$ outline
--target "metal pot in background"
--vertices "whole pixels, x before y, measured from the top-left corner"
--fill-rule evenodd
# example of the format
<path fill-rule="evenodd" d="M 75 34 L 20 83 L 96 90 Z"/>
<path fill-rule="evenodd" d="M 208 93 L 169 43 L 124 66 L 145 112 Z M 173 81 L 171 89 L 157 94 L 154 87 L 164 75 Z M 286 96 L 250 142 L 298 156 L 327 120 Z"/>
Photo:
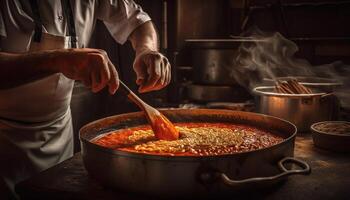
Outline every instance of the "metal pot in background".
<path fill-rule="evenodd" d="M 337 118 L 339 111 L 340 106 L 339 101 L 336 96 L 331 93 L 327 93 L 299 94 L 286 94 L 274 93 L 274 86 L 261 86 L 253 89 L 253 91 L 257 96 L 257 106 L 260 113 L 266 114 L 282 118 L 291 122 L 297 126 L 299 132 L 305 132 L 310 130 L 310 125 L 316 122 L 322 121 L 333 120 Z"/>
<path fill-rule="evenodd" d="M 198 102 L 243 102 L 250 98 L 251 97 L 243 87 L 237 86 L 234 87 L 230 86 L 221 86 L 203 85 L 191 84 L 187 86 L 188 96 L 190 100 Z"/>
<path fill-rule="evenodd" d="M 236 58 L 238 54 L 239 48 L 242 42 L 249 43 L 253 43 L 258 41 L 258 40 L 240 38 L 241 39 L 192 39 L 186 40 L 186 45 L 190 48 L 192 53 L 193 79 L 194 83 L 198 84 L 211 85 L 238 85 L 233 76 L 234 68 L 236 65 Z"/>

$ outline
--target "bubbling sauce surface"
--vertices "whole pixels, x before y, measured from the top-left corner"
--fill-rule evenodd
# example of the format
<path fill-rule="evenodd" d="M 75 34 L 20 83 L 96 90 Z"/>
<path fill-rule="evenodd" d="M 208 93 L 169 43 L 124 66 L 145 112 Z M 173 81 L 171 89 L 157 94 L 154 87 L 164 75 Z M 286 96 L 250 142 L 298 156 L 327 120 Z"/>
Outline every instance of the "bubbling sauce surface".
<path fill-rule="evenodd" d="M 283 141 L 282 137 L 260 129 L 249 126 L 224 123 L 174 123 L 175 127 L 179 131 L 180 135 L 179 139 L 175 140 L 158 140 L 153 133 L 151 127 L 147 125 L 114 131 L 92 140 L 93 143 L 109 148 L 123 151 L 157 155 L 180 156 L 209 156 L 230 154 L 255 150 L 275 145 Z"/>

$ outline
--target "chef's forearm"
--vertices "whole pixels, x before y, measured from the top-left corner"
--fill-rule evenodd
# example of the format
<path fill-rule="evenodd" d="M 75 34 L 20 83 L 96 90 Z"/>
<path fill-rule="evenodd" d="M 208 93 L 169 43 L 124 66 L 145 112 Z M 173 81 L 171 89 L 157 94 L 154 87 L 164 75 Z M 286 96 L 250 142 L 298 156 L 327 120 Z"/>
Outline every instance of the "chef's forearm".
<path fill-rule="evenodd" d="M 158 51 L 159 47 L 158 36 L 156 31 L 152 23 L 152 22 L 149 21 L 141 25 L 133 31 L 129 38 L 135 51 L 137 55 L 145 51 L 150 51 L 148 50 L 154 51 Z"/>
<path fill-rule="evenodd" d="M 6 89 L 18 86 L 19 85 L 27 83 L 34 80 L 39 79 L 52 74 L 58 72 L 57 59 L 57 54 L 53 53 L 53 51 L 39 51 L 41 52 L 19 54 L 0 52 L 0 89 Z"/>

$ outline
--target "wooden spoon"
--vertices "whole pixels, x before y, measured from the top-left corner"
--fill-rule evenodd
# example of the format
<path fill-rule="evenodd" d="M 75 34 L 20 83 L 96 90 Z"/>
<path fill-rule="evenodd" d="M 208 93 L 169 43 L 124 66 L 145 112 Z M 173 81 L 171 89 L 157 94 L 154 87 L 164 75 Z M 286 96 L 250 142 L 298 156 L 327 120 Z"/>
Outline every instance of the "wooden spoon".
<path fill-rule="evenodd" d="M 179 138 L 179 133 L 178 131 L 172 123 L 162 114 L 156 109 L 146 103 L 141 99 L 133 92 L 121 81 L 120 82 L 120 88 L 122 92 L 126 94 L 129 99 L 134 102 L 137 106 L 143 110 L 145 114 L 147 119 L 150 124 L 155 135 L 158 139 L 165 140 L 175 140 Z"/>

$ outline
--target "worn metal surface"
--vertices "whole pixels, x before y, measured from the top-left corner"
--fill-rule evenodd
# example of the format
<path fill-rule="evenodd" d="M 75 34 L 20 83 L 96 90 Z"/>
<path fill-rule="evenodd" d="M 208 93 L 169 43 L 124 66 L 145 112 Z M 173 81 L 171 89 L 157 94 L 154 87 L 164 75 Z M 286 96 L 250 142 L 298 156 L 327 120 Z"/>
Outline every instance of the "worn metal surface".
<path fill-rule="evenodd" d="M 263 191 L 251 189 L 226 199 L 248 198 L 269 199 L 269 200 L 286 199 L 296 200 L 307 199 L 349 199 L 350 193 L 349 187 L 350 183 L 350 154 L 339 154 L 327 151 L 314 147 L 310 133 L 296 137 L 295 157 L 299 158 L 308 162 L 312 169 L 312 173 L 308 176 L 297 176 L 291 177 L 284 183 Z M 152 198 L 129 193 L 114 189 L 105 188 L 97 182 L 89 177 L 83 165 L 80 152 L 74 156 L 74 157 L 19 184 L 16 188 L 22 199 L 107 199 L 105 200 L 114 199 L 133 200 L 144 199 L 152 199 Z"/>
<path fill-rule="evenodd" d="M 219 39 L 215 40 L 211 39 L 197 39 L 195 40 L 191 39 L 186 41 L 186 45 L 191 49 L 192 55 L 192 65 L 194 69 L 193 78 L 194 83 L 198 84 L 213 85 L 233 85 L 237 84 L 234 75 L 234 69 L 237 65 L 236 57 L 238 56 L 239 52 L 239 48 L 242 42 L 252 42 L 250 43 L 256 42 L 252 40 L 236 39 Z"/>
<path fill-rule="evenodd" d="M 275 116 L 287 120 L 291 122 L 297 126 L 299 132 L 305 132 L 309 131 L 310 125 L 316 122 L 330 120 L 335 119 L 338 114 L 339 108 L 339 104 L 338 100 L 335 96 L 330 93 L 326 93 L 300 94 L 283 94 L 274 92 L 274 86 L 261 86 L 254 88 L 254 92 L 257 96 L 256 97 L 258 107 L 260 112 L 265 114 Z"/>
<path fill-rule="evenodd" d="M 322 121 L 324 122 L 319 122 L 312 125 L 311 128 L 312 135 L 314 143 L 317 147 L 333 151 L 346 153 L 350 153 L 350 137 L 349 133 L 337 134 L 338 133 L 324 132 L 316 127 L 319 125 L 326 124 L 341 124 L 350 126 L 350 122 L 344 121 Z"/>
<path fill-rule="evenodd" d="M 204 196 L 223 194 L 241 191 L 241 189 L 259 187 L 277 182 L 286 177 L 280 176 L 273 178 L 259 179 L 250 184 L 245 184 L 242 180 L 240 184 L 224 184 L 217 175 L 223 173 L 235 181 L 243 179 L 261 177 L 269 177 L 281 173 L 278 167 L 278 161 L 285 157 L 293 157 L 294 141 L 296 130 L 294 125 L 286 121 L 274 117 L 253 113 L 236 111 L 212 109 L 169 109 L 160 111 L 173 122 L 217 122 L 245 124 L 250 126 L 262 128 L 282 137 L 284 141 L 278 144 L 266 148 L 253 151 L 219 156 L 208 156 L 192 157 L 188 156 L 180 157 L 162 156 L 138 154 L 104 148 L 98 145 L 91 143 L 90 140 L 113 130 L 122 129 L 125 127 L 132 127 L 138 124 L 144 124 L 144 116 L 142 112 L 119 115 L 113 116 L 96 121 L 86 125 L 80 131 L 80 136 L 82 147 L 82 153 L 84 164 L 90 175 L 104 184 L 117 188 L 149 195 L 165 197 Z M 203 180 L 199 178 L 204 174 L 211 176 L 210 180 Z"/>
<path fill-rule="evenodd" d="M 187 95 L 190 100 L 197 102 L 243 102 L 250 98 L 245 89 L 240 86 L 236 85 L 237 86 L 220 86 L 206 85 L 190 84 L 186 87 L 187 89 Z"/>

